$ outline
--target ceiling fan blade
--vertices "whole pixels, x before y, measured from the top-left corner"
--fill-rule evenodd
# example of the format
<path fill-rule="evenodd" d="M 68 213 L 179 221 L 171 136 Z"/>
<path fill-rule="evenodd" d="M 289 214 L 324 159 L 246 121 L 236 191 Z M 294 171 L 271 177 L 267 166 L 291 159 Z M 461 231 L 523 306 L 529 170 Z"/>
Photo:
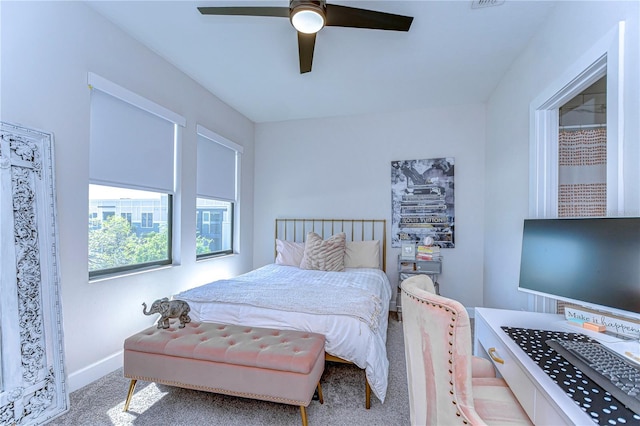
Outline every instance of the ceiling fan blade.
<path fill-rule="evenodd" d="M 300 66 L 300 74 L 306 73 L 311 71 L 316 37 L 316 34 L 307 34 L 299 32 L 298 33 L 299 60 Z"/>
<path fill-rule="evenodd" d="M 197 7 L 201 14 L 206 15 L 232 15 L 255 16 L 289 17 L 289 7 Z"/>
<path fill-rule="evenodd" d="M 332 26 L 349 27 L 373 29 L 403 31 L 408 31 L 414 18 L 406 16 L 344 6 L 327 4 L 326 7 L 326 26 Z"/>

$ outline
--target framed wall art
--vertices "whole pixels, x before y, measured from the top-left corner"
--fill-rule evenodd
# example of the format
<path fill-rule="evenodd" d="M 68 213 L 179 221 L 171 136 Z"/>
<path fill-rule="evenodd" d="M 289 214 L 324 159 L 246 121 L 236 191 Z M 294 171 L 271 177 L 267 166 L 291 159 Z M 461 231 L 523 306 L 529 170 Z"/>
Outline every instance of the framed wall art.
<path fill-rule="evenodd" d="M 449 157 L 441 158 L 414 160 L 391 161 L 392 216 L 392 247 L 401 247 L 403 242 L 421 243 L 425 237 L 432 237 L 434 245 L 444 248 L 455 248 L 454 227 L 455 210 L 454 205 L 454 157 Z"/>

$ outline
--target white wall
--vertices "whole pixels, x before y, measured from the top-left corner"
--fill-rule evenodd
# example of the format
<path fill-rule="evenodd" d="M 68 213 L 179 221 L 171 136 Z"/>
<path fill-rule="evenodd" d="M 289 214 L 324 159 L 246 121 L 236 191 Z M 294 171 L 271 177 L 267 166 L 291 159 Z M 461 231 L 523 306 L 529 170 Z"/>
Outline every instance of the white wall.
<path fill-rule="evenodd" d="M 440 277 L 442 295 L 459 299 L 465 306 L 482 305 L 483 215 L 485 129 L 485 109 L 483 105 L 469 105 L 406 112 L 256 124 L 255 149 L 256 154 L 255 179 L 254 267 L 273 262 L 274 238 L 274 220 L 279 217 L 350 218 L 387 218 L 387 235 L 390 236 L 391 200 L 391 161 L 445 157 L 455 157 L 455 249 L 444 249 L 443 273 Z M 397 282 L 397 249 L 392 250 L 388 240 L 387 272 L 394 288 Z"/>
<path fill-rule="evenodd" d="M 126 337 L 152 324 L 157 316 L 143 316 L 141 304 L 217 278 L 246 272 L 252 266 L 253 188 L 253 123 L 226 105 L 161 58 L 126 35 L 81 2 L 12 2 L 2 1 L 2 46 L 1 117 L 3 121 L 17 123 L 54 133 L 63 313 L 67 370 L 71 391 L 121 366 L 120 350 Z M 181 265 L 150 272 L 93 283 L 88 283 L 87 248 L 88 181 L 90 92 L 87 86 L 87 72 L 94 72 L 187 118 L 187 126 L 182 131 L 181 171 L 182 191 L 177 198 L 178 229 L 183 230 L 177 248 L 181 253 Z M 241 224 L 241 255 L 195 263 L 195 206 L 196 122 L 243 146 Z"/>
<path fill-rule="evenodd" d="M 639 64 L 640 40 L 638 25 L 639 5 L 637 1 L 620 2 L 605 1 L 601 2 L 559 2 L 551 16 L 505 75 L 487 105 L 486 181 L 484 225 L 485 261 L 484 296 L 485 306 L 518 309 L 527 308 L 527 296 L 517 291 L 523 219 L 528 216 L 529 155 L 529 104 L 542 92 L 562 76 L 565 71 L 621 20 L 626 20 L 625 69 L 625 128 L 624 169 L 626 213 L 638 215 L 638 196 L 640 189 L 638 152 L 640 143 L 640 68 Z"/>

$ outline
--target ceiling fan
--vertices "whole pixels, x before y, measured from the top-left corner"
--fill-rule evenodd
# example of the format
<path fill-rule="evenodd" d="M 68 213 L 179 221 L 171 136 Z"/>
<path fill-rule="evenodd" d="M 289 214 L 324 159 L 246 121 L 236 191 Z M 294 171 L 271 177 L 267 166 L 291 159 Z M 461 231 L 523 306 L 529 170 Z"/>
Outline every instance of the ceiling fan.
<path fill-rule="evenodd" d="M 235 15 L 281 17 L 289 18 L 292 24 L 298 33 L 298 42 L 300 73 L 311 72 L 316 33 L 326 26 L 333 26 L 400 31 L 408 31 L 414 18 L 370 10 L 337 5 L 327 4 L 325 0 L 290 0 L 289 7 L 253 7 L 249 6 L 239 7 L 197 7 L 202 15 Z"/>

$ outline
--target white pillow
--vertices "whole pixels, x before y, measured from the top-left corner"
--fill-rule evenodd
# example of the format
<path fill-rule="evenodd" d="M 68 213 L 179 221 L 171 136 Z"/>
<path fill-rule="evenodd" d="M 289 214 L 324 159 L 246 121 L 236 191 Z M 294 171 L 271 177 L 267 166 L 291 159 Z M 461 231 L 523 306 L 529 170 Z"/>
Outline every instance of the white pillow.
<path fill-rule="evenodd" d="M 328 271 L 344 271 L 344 263 L 345 245 L 346 237 L 345 233 L 336 234 L 330 237 L 326 240 L 322 240 L 321 236 L 313 232 L 308 232 L 306 240 L 304 254 L 300 267 L 302 269 Z"/>
<path fill-rule="evenodd" d="M 302 261 L 305 247 L 305 243 L 299 242 L 294 242 L 276 239 L 276 249 L 277 255 L 275 260 L 275 264 L 299 267 Z"/>
<path fill-rule="evenodd" d="M 370 241 L 347 241 L 344 260 L 344 264 L 345 268 L 373 268 L 380 269 L 380 245 L 378 240 L 372 240 Z"/>

